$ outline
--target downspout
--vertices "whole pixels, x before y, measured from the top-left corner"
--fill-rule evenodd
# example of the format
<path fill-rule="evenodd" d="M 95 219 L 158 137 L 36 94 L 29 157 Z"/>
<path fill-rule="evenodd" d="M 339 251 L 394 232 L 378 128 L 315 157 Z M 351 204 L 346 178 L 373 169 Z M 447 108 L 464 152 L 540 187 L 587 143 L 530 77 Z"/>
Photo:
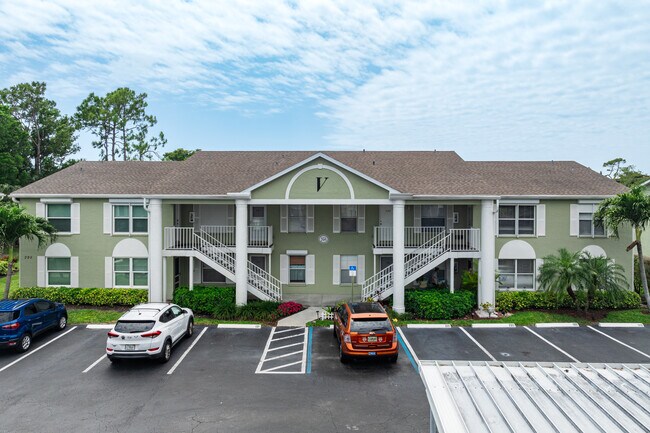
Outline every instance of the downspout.
<path fill-rule="evenodd" d="M 149 214 L 149 199 L 145 198 L 143 198 L 143 207 Z"/>

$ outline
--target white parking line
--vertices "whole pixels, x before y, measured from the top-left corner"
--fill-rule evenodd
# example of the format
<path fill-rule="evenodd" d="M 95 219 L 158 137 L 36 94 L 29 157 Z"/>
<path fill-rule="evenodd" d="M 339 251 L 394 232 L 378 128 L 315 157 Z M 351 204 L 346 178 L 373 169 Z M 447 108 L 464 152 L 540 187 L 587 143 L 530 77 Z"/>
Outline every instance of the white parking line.
<path fill-rule="evenodd" d="M 89 371 L 98 364 L 104 359 L 106 358 L 106 354 L 104 354 L 83 371 L 82 372 L 82 373 L 86 373 Z"/>
<path fill-rule="evenodd" d="M 650 355 L 646 354 L 646 353 L 631 346 L 607 334 L 594 328 L 591 326 L 587 326 L 587 327 L 600 334 L 636 352 L 650 359 Z"/>
<path fill-rule="evenodd" d="M 288 336 L 286 337 L 276 338 L 271 341 L 278 341 L 292 338 L 304 336 L 306 335 L 306 329 L 305 331 L 299 334 Z"/>
<path fill-rule="evenodd" d="M 188 354 L 193 347 L 197 344 L 199 340 L 207 330 L 209 328 L 205 327 L 199 334 L 189 347 L 187 349 L 173 366 L 166 374 L 171 375 L 184 359 Z"/>
<path fill-rule="evenodd" d="M 77 328 L 76 325 L 69 330 L 53 339 L 31 351 L 0 369 L 0 373 L 5 370 L 31 355 L 37 352 L 50 344 L 66 335 L 71 332 Z"/>
<path fill-rule="evenodd" d="M 473 337 L 462 327 L 458 328 L 479 347 L 483 352 L 489 356 L 491 360 L 496 362 L 497 361 L 495 357 L 486 349 Z"/>
<path fill-rule="evenodd" d="M 580 362 L 579 360 L 568 353 L 542 336 L 531 329 L 527 326 L 524 326 L 525 330 L 526 329 L 543 341 L 563 354 L 574 361 L 575 362 Z"/>
<path fill-rule="evenodd" d="M 269 352 L 286 348 L 296 346 L 305 344 L 303 342 L 299 342 L 297 343 L 291 344 L 274 348 L 268 349 L 267 352 Z"/>
<path fill-rule="evenodd" d="M 418 371 L 420 370 L 421 364 L 419 359 L 416 353 L 413 349 L 408 340 L 403 332 L 400 327 L 396 327 L 397 331 L 399 334 L 402 340 L 410 352 L 418 367 Z"/>
<path fill-rule="evenodd" d="M 278 331 L 273 327 L 267 341 L 261 357 L 255 372 L 257 374 L 304 374 L 306 370 L 308 335 L 308 328 L 302 328 L 283 329 Z M 301 355 L 301 360 L 284 364 L 270 368 L 263 368 L 265 362 Z M 278 350 L 295 346 L 302 346 L 301 350 L 299 350 L 277 356 L 267 357 L 269 353 Z M 272 343 L 288 339 L 296 338 L 297 337 L 302 337 L 303 341 L 276 347 L 271 347 Z M 298 371 L 276 371 L 284 368 L 293 366 L 301 364 L 301 369 Z M 298 331 L 298 334 L 276 338 L 276 334 L 283 334 L 292 331 Z"/>
<path fill-rule="evenodd" d="M 300 330 L 300 328 L 296 329 L 297 328 L 291 328 L 277 331 L 277 327 L 274 335 L 281 334 L 288 332 L 299 330 Z"/>

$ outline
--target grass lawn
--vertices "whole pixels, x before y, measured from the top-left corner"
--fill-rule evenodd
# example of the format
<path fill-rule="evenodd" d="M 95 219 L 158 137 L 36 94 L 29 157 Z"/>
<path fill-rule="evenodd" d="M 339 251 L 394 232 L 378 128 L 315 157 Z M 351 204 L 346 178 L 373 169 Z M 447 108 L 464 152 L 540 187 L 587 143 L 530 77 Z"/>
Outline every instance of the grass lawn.
<path fill-rule="evenodd" d="M 10 289 L 10 295 L 13 290 L 18 288 L 19 284 L 19 277 L 17 273 L 16 273 L 12 275 Z M 5 287 L 6 281 L 6 277 L 2 277 L 1 279 L 0 277 L 0 289 L 3 294 Z"/>
<path fill-rule="evenodd" d="M 68 321 L 70 325 L 81 324 L 109 324 L 114 323 L 126 312 L 124 311 L 97 309 L 84 309 L 68 308 Z M 195 325 L 214 325 L 226 323 L 249 324 L 256 324 L 260 322 L 248 321 L 226 321 L 203 317 L 195 316 Z"/>
<path fill-rule="evenodd" d="M 650 314 L 648 314 L 646 309 L 633 309 L 629 310 L 614 311 L 610 312 L 601 322 L 614 322 L 637 323 L 650 324 Z"/>

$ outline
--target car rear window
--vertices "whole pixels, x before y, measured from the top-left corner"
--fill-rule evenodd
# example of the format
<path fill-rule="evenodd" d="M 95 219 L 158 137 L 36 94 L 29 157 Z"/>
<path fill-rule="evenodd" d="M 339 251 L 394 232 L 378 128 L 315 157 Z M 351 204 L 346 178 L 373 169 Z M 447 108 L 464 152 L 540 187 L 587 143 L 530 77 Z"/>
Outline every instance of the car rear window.
<path fill-rule="evenodd" d="M 152 329 L 155 323 L 154 321 L 118 321 L 115 326 L 115 331 L 122 333 L 139 333 L 148 331 Z"/>
<path fill-rule="evenodd" d="M 0 312 L 0 323 L 8 322 L 17 319 L 19 316 L 19 311 L 11 311 L 9 312 Z"/>
<path fill-rule="evenodd" d="M 392 327 L 388 318 L 371 318 L 369 319 L 352 319 L 350 326 L 350 332 L 365 333 L 374 332 L 379 333 L 383 333 L 388 331 L 392 331 Z"/>

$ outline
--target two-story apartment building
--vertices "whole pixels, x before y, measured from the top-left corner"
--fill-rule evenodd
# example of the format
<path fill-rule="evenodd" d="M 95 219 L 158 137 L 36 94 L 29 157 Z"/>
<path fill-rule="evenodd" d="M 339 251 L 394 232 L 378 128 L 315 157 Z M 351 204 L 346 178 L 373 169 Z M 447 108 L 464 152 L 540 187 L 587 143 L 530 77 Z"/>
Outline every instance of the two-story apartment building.
<path fill-rule="evenodd" d="M 152 302 L 170 299 L 175 286 L 235 284 L 238 304 L 245 304 L 250 295 L 265 299 L 298 300 L 311 305 L 322 305 L 353 296 L 383 298 L 392 295 L 395 310 L 404 311 L 404 287 L 436 284 L 458 289 L 463 271 L 470 269 L 479 271 L 479 303 L 493 303 L 496 289 L 535 290 L 537 269 L 545 257 L 563 247 L 609 257 L 624 266 L 628 280 L 632 282 L 632 256 L 624 250 L 631 240 L 631 230 L 623 231 L 620 239 L 610 237 L 592 221 L 597 202 L 626 188 L 575 162 L 469 162 L 452 152 L 301 152 L 200 152 L 183 162 L 81 162 L 12 193 L 13 197 L 35 214 L 49 219 L 60 231 L 56 242 L 40 250 L 29 241 L 21 242 L 21 286 L 130 287 L 148 288 Z M 350 276 L 349 267 L 356 267 L 356 277 Z"/>

